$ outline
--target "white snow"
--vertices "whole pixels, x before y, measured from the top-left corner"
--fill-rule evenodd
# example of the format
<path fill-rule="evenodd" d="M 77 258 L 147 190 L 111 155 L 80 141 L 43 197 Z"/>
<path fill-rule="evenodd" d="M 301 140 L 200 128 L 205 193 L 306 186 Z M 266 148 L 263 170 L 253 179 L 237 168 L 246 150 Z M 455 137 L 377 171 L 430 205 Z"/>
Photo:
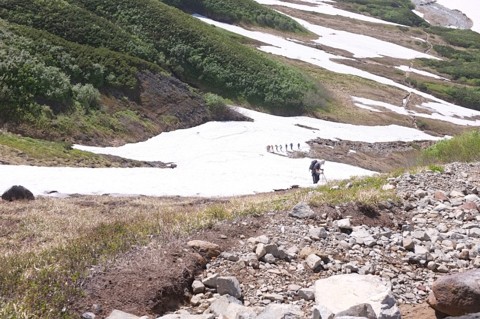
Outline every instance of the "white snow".
<path fill-rule="evenodd" d="M 460 11 L 463 13 L 473 21 L 473 27 L 470 29 L 480 34 L 480 0 L 437 0 L 436 2 L 450 9 L 455 9 Z"/>
<path fill-rule="evenodd" d="M 424 14 L 416 10 L 412 10 L 412 12 L 419 16 L 419 17 L 424 18 Z"/>
<path fill-rule="evenodd" d="M 431 113 L 417 112 L 413 110 L 383 102 L 360 97 L 353 96 L 354 105 L 361 108 L 376 112 L 378 112 L 385 109 L 402 115 L 427 118 L 449 122 L 459 125 L 472 126 L 480 126 L 480 120 L 474 119 L 475 117 L 480 118 L 480 112 L 474 110 L 463 108 L 452 108 L 442 103 L 434 102 L 427 102 L 415 107 L 426 110 Z M 466 118 L 473 118 L 471 119 L 464 119 Z"/>
<path fill-rule="evenodd" d="M 293 143 L 293 150 L 297 151 L 300 142 L 300 151 L 307 152 L 309 148 L 306 142 L 317 137 L 371 142 L 388 141 L 434 140 L 439 139 L 417 130 L 396 125 L 380 126 L 359 126 L 331 122 L 305 117 L 278 117 L 241 108 L 236 108 L 242 113 L 252 118 L 254 122 L 210 122 L 193 128 L 164 133 L 143 142 L 116 147 L 105 148 L 76 145 L 75 148 L 99 153 L 111 154 L 133 159 L 169 162 L 175 162 L 179 167 L 172 169 L 146 168 L 82 168 L 14 166 L 0 165 L 0 190 L 5 190 L 13 185 L 23 185 L 37 195 L 43 195 L 50 191 L 56 191 L 60 193 L 101 194 L 121 194 L 125 195 L 138 194 L 160 196 L 174 195 L 187 196 L 226 196 L 266 192 L 298 185 L 302 187 L 313 186 L 308 168 L 311 158 L 296 159 L 285 156 L 285 144 Z M 325 162 L 325 174 L 328 180 L 375 174 L 374 172 L 349 165 L 332 162 Z M 266 145 L 283 145 L 283 151 L 275 154 L 267 152 Z"/>
<path fill-rule="evenodd" d="M 411 72 L 416 73 L 421 75 L 438 79 L 449 80 L 445 78 L 437 75 L 430 72 L 425 71 L 410 67 L 411 66 L 400 65 L 402 66 L 397 66 L 396 68 L 405 72 Z"/>
<path fill-rule="evenodd" d="M 352 96 L 352 99 L 357 107 L 363 108 L 364 109 L 368 109 L 372 111 L 381 112 L 382 109 L 390 110 L 390 111 L 403 115 L 410 115 L 410 113 L 404 108 L 399 106 L 393 105 L 389 103 L 378 101 L 373 100 L 365 98 Z"/>
<path fill-rule="evenodd" d="M 383 57 L 382 56 L 405 59 L 425 58 L 434 59 L 438 59 L 431 55 L 423 53 L 389 42 L 388 42 L 372 37 L 354 33 L 332 29 L 312 24 L 300 19 L 294 19 L 308 30 L 320 36 L 315 42 L 335 48 L 341 49 L 353 53 L 355 58 Z"/>

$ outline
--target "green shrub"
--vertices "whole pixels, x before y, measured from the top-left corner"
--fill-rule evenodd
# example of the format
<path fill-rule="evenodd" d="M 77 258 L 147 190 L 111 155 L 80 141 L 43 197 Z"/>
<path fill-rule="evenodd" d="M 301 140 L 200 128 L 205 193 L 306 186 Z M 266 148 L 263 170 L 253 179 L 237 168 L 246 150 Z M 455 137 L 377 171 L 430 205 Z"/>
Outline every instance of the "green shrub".
<path fill-rule="evenodd" d="M 211 114 L 212 118 L 219 119 L 220 119 L 225 115 L 228 110 L 226 103 L 226 101 L 221 97 L 215 94 L 211 93 L 206 93 L 204 96 L 205 101 L 210 114 Z"/>
<path fill-rule="evenodd" d="M 87 111 L 93 108 L 98 108 L 99 104 L 100 97 L 100 93 L 93 85 L 89 84 L 81 85 L 83 84 L 75 84 L 72 88 L 75 100 L 79 102 L 84 108 Z"/>
<path fill-rule="evenodd" d="M 433 172 L 443 173 L 444 171 L 444 167 L 439 165 L 431 164 L 429 166 L 428 164 L 428 169 Z"/>
<path fill-rule="evenodd" d="M 337 0 L 340 2 L 347 5 L 352 11 L 373 16 L 388 21 L 409 26 L 428 26 L 427 22 L 411 11 L 415 8 L 415 7 L 410 0 Z"/>
<path fill-rule="evenodd" d="M 480 160 L 480 131 L 476 130 L 473 130 L 454 137 L 450 139 L 442 140 L 423 151 L 420 159 L 423 164 L 436 163 L 446 163 L 458 161 L 459 162 L 471 162 Z"/>

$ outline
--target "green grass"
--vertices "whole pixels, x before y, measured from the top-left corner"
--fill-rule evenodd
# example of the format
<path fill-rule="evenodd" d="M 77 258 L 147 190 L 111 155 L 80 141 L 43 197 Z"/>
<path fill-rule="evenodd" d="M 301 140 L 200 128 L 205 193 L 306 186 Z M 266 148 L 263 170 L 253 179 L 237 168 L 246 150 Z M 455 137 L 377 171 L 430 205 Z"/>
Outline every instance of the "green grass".
<path fill-rule="evenodd" d="M 411 11 L 415 8 L 415 7 L 410 0 L 339 0 L 339 2 L 347 5 L 350 10 L 363 14 L 370 15 L 388 21 L 409 26 L 428 26 L 427 22 Z"/>
<path fill-rule="evenodd" d="M 6 146 L 13 148 L 31 157 L 39 159 L 54 158 L 89 158 L 97 156 L 94 154 L 74 149 L 72 149 L 70 143 L 52 142 L 25 137 L 20 136 L 8 133 L 0 133 L 0 144 Z"/>
<path fill-rule="evenodd" d="M 424 151 L 421 156 L 421 162 L 425 164 L 447 163 L 456 161 L 461 162 L 471 162 L 480 160 L 480 132 L 477 130 L 472 130 L 447 140 L 443 140 L 438 142 Z"/>
<path fill-rule="evenodd" d="M 333 188 L 329 185 L 319 187 L 319 191 L 311 198 L 310 203 L 313 205 L 330 204 L 334 205 L 349 202 L 356 202 L 371 205 L 376 205 L 388 199 L 395 199 L 393 191 L 385 191 L 380 188 L 387 183 L 387 175 L 379 175 L 365 178 L 353 178 L 349 180 L 343 181 L 339 184 L 339 188 Z"/>
<path fill-rule="evenodd" d="M 27 137 L 23 137 L 9 133 L 2 132 L 0 135 L 0 145 L 2 152 L 0 155 L 0 160 L 13 164 L 29 164 L 50 166 L 54 165 L 75 166 L 102 167 L 118 166 L 116 162 L 112 161 L 101 155 L 96 154 L 75 149 L 73 149 L 71 144 L 66 142 L 54 142 L 36 139 Z"/>

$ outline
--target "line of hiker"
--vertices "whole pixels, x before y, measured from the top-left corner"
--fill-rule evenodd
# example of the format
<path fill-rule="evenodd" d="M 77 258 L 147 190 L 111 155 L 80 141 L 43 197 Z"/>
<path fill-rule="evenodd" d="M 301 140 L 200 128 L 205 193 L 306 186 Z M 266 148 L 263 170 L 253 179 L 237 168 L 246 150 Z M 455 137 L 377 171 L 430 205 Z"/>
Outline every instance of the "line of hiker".
<path fill-rule="evenodd" d="M 294 149 L 294 144 L 292 143 L 287 144 L 281 145 L 283 144 L 267 145 L 267 152 L 273 152 L 271 153 L 280 152 L 284 152 L 293 151 Z M 300 150 L 300 143 L 298 143 L 297 146 L 297 150 Z"/>

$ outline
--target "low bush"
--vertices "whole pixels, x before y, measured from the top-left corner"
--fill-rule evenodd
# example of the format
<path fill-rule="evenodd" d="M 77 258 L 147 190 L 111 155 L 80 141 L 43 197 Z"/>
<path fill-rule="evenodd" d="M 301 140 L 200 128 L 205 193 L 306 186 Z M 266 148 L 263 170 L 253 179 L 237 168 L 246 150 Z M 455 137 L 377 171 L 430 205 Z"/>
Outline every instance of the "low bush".
<path fill-rule="evenodd" d="M 388 21 L 408 26 L 428 26 L 428 23 L 423 19 L 411 11 L 416 8 L 410 0 L 337 0 L 340 2 L 347 5 L 350 10 L 360 13 L 369 15 Z"/>
<path fill-rule="evenodd" d="M 468 132 L 467 132 L 449 139 L 442 140 L 433 145 L 422 152 L 420 160 L 424 164 L 448 163 L 457 161 L 460 162 L 471 162 L 480 160 L 480 130 L 473 130 Z"/>

